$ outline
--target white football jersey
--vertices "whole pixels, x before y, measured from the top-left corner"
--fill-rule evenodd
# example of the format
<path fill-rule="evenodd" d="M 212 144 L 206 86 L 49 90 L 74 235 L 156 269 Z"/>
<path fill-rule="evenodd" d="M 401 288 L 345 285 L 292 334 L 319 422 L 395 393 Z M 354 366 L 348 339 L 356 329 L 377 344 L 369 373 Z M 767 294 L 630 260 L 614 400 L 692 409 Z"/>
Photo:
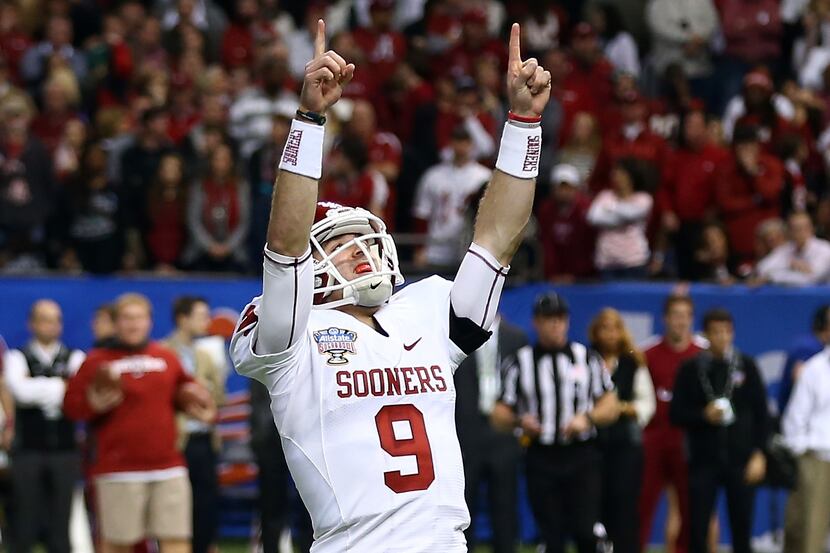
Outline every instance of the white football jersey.
<path fill-rule="evenodd" d="M 456 434 L 454 371 L 466 355 L 449 339 L 450 281 L 434 276 L 399 290 L 374 316 L 388 336 L 337 310 L 312 310 L 305 334 L 282 353 L 258 356 L 254 351 L 258 333 L 259 296 L 245 310 L 230 345 L 237 371 L 264 383 L 270 392 L 272 412 L 282 440 L 286 460 L 314 525 L 313 553 L 363 552 L 368 553 L 459 553 L 467 551 L 463 530 L 470 524 L 464 497 L 464 477 L 461 453 Z"/>
<path fill-rule="evenodd" d="M 426 172 L 419 185 L 414 208 L 415 217 L 429 221 L 428 230 L 427 259 L 432 263 L 442 265 L 451 265 L 458 262 L 467 245 L 462 243 L 460 238 L 463 234 L 466 210 L 471 197 L 481 190 L 491 176 L 491 170 L 478 163 L 471 161 L 461 166 L 448 162 L 435 165 Z"/>

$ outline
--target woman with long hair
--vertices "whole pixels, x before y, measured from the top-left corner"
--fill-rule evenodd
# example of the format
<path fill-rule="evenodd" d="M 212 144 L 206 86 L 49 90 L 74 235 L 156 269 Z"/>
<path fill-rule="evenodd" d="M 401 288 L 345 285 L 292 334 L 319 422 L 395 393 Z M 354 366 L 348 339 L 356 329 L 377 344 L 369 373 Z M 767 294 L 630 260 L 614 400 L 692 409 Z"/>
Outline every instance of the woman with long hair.
<path fill-rule="evenodd" d="M 236 161 L 231 146 L 223 143 L 213 151 L 210 157 L 208 171 L 203 180 L 192 185 L 188 204 L 187 222 L 190 235 L 190 242 L 184 254 L 184 264 L 194 270 L 207 271 L 245 271 L 248 254 L 243 246 L 247 236 L 250 211 L 250 196 L 248 182 L 239 176 L 236 170 Z"/>
<path fill-rule="evenodd" d="M 633 158 L 623 158 L 616 163 L 611 172 L 611 187 L 597 194 L 587 214 L 587 221 L 598 229 L 598 233 L 595 254 L 595 265 L 604 280 L 635 279 L 646 278 L 648 263 L 651 255 L 646 230 L 653 203 L 653 197 L 644 190 L 647 186 L 647 179 L 640 161 Z"/>
<path fill-rule="evenodd" d="M 147 203 L 148 220 L 145 236 L 150 264 L 158 272 L 173 272 L 179 264 L 186 237 L 186 217 L 188 184 L 184 169 L 184 165 L 181 155 L 174 153 L 162 155 L 156 175 L 148 194 Z"/>
<path fill-rule="evenodd" d="M 620 313 L 612 308 L 604 308 L 592 321 L 588 330 L 589 341 L 603 359 L 615 385 L 620 403 L 620 416 L 617 422 L 597 432 L 603 459 L 602 508 L 602 519 L 617 553 L 638 553 L 638 503 L 641 484 L 643 463 L 642 430 L 654 414 L 656 403 L 653 385 L 648 371 L 643 353 L 637 349 Z"/>
<path fill-rule="evenodd" d="M 122 199 L 113 183 L 106 177 L 107 153 L 100 142 L 91 141 L 84 147 L 78 171 L 68 182 L 63 191 L 67 200 L 60 202 L 59 225 L 66 239 L 59 264 L 65 270 L 80 269 L 95 274 L 110 274 L 120 269 L 125 251 L 125 243 Z"/>
<path fill-rule="evenodd" d="M 558 153 L 557 163 L 572 165 L 578 169 L 582 182 L 588 182 L 591 176 L 602 146 L 602 139 L 599 126 L 596 117 L 589 112 L 583 111 L 575 114 L 568 138 Z"/>

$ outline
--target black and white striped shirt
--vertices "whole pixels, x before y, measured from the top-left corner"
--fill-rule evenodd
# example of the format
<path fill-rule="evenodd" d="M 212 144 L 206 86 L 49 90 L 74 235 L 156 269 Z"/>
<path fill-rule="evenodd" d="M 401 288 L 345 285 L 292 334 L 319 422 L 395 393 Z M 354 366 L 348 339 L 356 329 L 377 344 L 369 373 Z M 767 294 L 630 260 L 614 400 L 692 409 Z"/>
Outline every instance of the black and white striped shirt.
<path fill-rule="evenodd" d="M 542 429 L 538 441 L 544 445 L 569 443 L 561 431 L 577 414 L 590 412 L 593 408 L 595 401 L 605 394 L 615 389 L 610 376 L 598 354 L 580 343 L 569 342 L 564 348 L 554 351 L 528 346 L 522 348 L 513 356 L 504 361 L 504 386 L 500 401 L 513 408 L 519 415 L 532 414 L 538 418 Z M 584 441 L 596 436 L 594 428 L 578 437 L 576 441 Z"/>

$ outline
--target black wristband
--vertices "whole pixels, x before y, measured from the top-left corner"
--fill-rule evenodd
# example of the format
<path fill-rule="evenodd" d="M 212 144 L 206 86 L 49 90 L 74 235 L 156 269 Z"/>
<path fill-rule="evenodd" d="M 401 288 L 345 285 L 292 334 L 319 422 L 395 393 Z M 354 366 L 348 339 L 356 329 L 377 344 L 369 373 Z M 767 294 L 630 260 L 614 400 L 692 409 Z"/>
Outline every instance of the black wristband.
<path fill-rule="evenodd" d="M 301 120 L 316 124 L 321 126 L 325 125 L 326 121 L 326 117 L 319 113 L 308 111 L 304 111 L 297 109 L 296 113 L 296 117 Z"/>

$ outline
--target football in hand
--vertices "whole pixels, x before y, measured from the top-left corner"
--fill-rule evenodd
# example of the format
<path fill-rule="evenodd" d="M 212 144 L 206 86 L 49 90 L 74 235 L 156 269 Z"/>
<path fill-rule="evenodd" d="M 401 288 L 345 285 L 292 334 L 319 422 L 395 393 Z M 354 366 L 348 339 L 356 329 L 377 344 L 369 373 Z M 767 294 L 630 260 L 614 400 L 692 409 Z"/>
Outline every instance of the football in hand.
<path fill-rule="evenodd" d="M 121 389 L 121 376 L 119 372 L 117 372 L 111 364 L 102 364 L 97 370 L 93 379 L 93 385 L 97 390 L 104 391 L 113 391 Z"/>

